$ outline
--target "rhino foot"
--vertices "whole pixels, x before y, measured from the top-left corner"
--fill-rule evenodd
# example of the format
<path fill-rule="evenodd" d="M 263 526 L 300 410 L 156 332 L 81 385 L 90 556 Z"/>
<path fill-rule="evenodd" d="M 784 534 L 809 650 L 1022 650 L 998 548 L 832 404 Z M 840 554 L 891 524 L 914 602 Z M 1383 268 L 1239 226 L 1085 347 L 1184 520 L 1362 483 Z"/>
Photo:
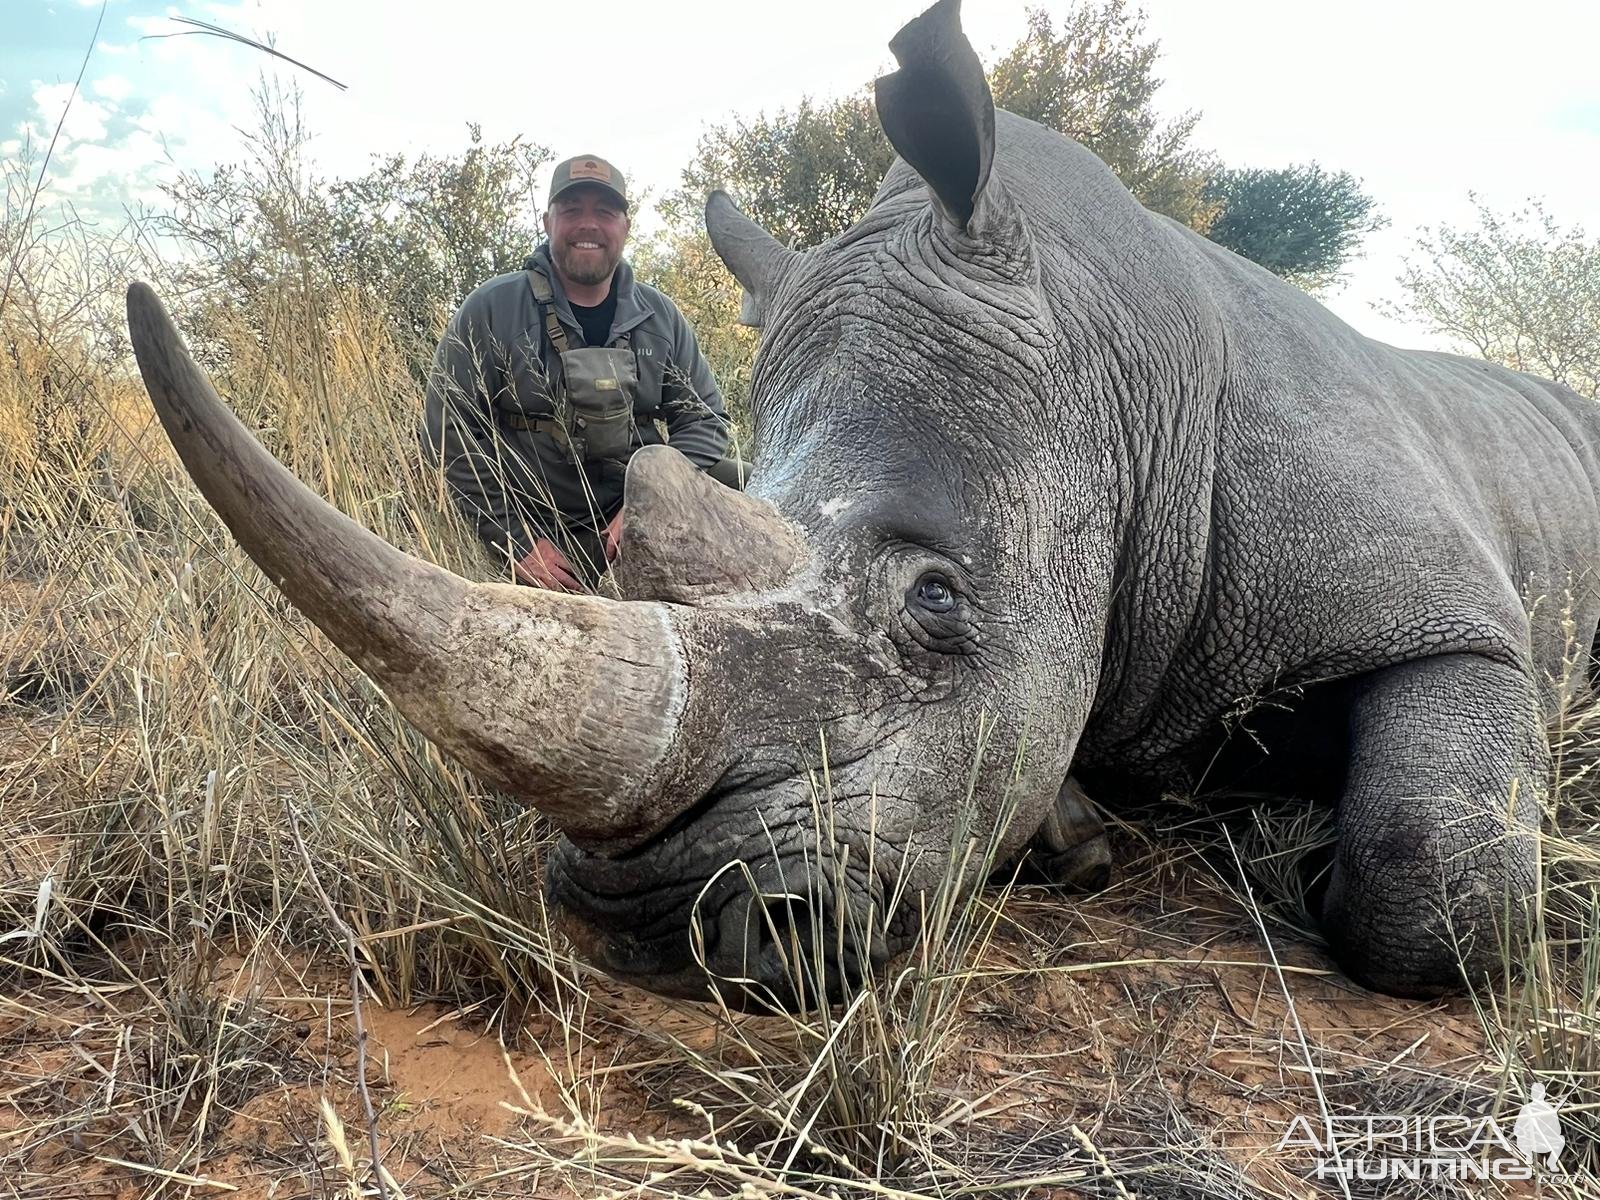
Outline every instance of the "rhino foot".
<path fill-rule="evenodd" d="M 1045 820 L 1027 847 L 1027 864 L 1032 872 L 1048 883 L 1076 892 L 1094 892 L 1102 890 L 1109 884 L 1112 873 L 1112 859 L 1108 835 L 1094 805 L 1077 782 L 1069 776 Z"/>
<path fill-rule="evenodd" d="M 1522 667 L 1473 654 L 1450 654 L 1409 661 L 1374 673 L 1364 680 L 1351 711 L 1352 768 L 1338 810 L 1335 860 L 1323 905 L 1323 929 L 1344 972 L 1365 985 L 1396 996 L 1430 998 L 1497 977 L 1520 959 L 1539 885 L 1537 844 L 1543 788 L 1551 765 L 1538 691 Z"/>

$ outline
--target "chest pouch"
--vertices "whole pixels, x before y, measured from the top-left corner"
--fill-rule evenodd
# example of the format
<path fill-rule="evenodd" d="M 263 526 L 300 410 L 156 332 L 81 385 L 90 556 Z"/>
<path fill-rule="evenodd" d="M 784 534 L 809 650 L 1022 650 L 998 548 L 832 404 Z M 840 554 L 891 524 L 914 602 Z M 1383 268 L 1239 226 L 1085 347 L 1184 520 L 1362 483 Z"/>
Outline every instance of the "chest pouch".
<path fill-rule="evenodd" d="M 626 461 L 635 445 L 635 402 L 639 385 L 636 360 L 633 351 L 624 344 L 614 347 L 585 347 L 561 351 L 562 395 L 557 403 L 558 418 L 566 429 L 568 452 L 574 461 Z"/>
<path fill-rule="evenodd" d="M 639 389 L 637 362 L 624 333 L 615 347 L 592 347 L 572 348 L 555 312 L 553 287 L 541 272 L 531 269 L 526 272 L 538 313 L 542 316 L 547 338 L 560 357 L 561 377 L 552 397 L 556 414 L 551 433 L 573 463 L 626 462 L 634 446 L 635 402 Z"/>

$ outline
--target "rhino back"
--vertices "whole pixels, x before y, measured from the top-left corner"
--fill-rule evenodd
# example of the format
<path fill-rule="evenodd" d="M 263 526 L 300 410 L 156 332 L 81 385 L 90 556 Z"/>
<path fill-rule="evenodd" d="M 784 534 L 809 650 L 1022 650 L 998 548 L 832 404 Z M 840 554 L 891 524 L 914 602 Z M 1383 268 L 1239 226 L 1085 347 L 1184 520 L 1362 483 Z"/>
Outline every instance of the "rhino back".
<path fill-rule="evenodd" d="M 1594 571 L 1600 536 L 1600 407 L 1560 385 L 1455 355 L 1398 349 L 1362 336 L 1302 291 L 1190 232 L 1168 224 L 1168 236 L 1189 245 L 1225 328 L 1224 390 L 1219 400 L 1206 603 L 1197 635 L 1172 679 L 1176 692 L 1213 698 L 1209 707 L 1311 681 L 1347 676 L 1427 655 L 1471 650 L 1532 668 L 1550 705 L 1561 698 L 1570 615 L 1588 648 L 1600 615 L 1600 583 Z M 1167 713 L 1155 740 L 1182 740 L 1194 734 L 1195 709 Z"/>
<path fill-rule="evenodd" d="M 1600 406 L 1559 385 L 1460 356 L 1398 349 L 1362 336 L 1302 290 L 1138 204 L 1100 161 L 1081 146 L 1033 123 L 1001 112 L 995 166 L 1037 237 L 1045 302 L 1071 313 L 1108 285 L 1122 297 L 1123 314 L 1101 325 L 1119 357 L 1144 354 L 1164 370 L 1203 382 L 1150 389 L 1151 401 L 1128 468 L 1149 481 L 1120 593 L 1129 598 L 1113 619 L 1103 695 L 1080 752 L 1087 758 L 1163 760 L 1198 742 L 1241 700 L 1432 654 L 1472 651 L 1527 665 L 1547 681 L 1561 672 L 1569 613 L 1587 640 L 1600 620 Z M 891 195 L 915 182 L 890 172 L 882 192 Z"/>

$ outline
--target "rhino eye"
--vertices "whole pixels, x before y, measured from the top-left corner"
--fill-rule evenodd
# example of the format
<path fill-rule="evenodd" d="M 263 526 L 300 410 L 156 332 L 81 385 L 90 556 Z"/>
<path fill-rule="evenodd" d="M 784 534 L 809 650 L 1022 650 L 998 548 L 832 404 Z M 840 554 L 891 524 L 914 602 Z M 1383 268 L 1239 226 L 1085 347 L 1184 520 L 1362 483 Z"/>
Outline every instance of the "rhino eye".
<path fill-rule="evenodd" d="M 968 656 L 978 653 L 980 631 L 972 619 L 970 594 L 961 590 L 959 583 L 949 575 L 937 570 L 929 570 L 921 575 L 907 590 L 901 615 L 900 627 L 916 647 L 935 654 Z"/>
<path fill-rule="evenodd" d="M 926 575 L 917 583 L 915 590 L 915 597 L 919 606 L 934 613 L 948 613 L 956 607 L 956 596 L 949 584 L 938 575 Z"/>

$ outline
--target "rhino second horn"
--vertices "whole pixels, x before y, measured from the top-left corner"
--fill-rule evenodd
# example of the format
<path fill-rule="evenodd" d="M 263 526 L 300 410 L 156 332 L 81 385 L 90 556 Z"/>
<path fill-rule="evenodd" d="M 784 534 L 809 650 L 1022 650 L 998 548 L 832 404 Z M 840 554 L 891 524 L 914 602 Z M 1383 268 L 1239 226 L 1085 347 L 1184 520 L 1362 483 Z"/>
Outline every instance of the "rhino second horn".
<path fill-rule="evenodd" d="M 666 826 L 703 791 L 678 732 L 690 685 L 681 642 L 670 611 L 661 604 L 626 603 L 469 581 L 406 554 L 343 515 L 300 482 L 245 429 L 194 363 L 156 294 L 144 283 L 133 283 L 127 301 L 130 334 L 147 391 L 185 467 L 247 553 L 290 600 L 381 687 L 403 716 L 449 755 L 486 780 L 543 810 L 573 841 L 607 853 L 626 851 Z"/>
<path fill-rule="evenodd" d="M 639 449 L 630 460 L 625 479 L 625 520 L 622 550 L 613 572 L 624 597 L 694 605 L 716 596 L 774 590 L 786 585 L 809 561 L 809 550 L 800 531 L 766 502 L 715 481 L 670 446 L 650 446 Z"/>

